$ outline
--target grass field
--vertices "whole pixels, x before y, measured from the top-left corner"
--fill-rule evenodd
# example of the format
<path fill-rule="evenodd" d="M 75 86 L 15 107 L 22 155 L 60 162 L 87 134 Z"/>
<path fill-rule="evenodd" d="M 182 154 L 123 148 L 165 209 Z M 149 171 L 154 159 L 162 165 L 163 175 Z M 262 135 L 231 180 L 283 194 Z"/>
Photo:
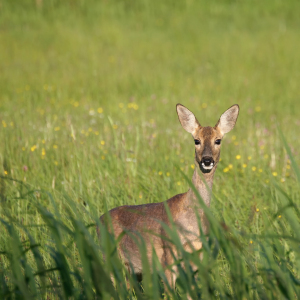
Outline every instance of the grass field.
<path fill-rule="evenodd" d="M 158 1 L 138 0 L 88 1 L 0 0 L 0 174 L 1 219 L 0 252 L 0 298 L 15 299 L 129 299 L 186 298 L 186 293 L 192 293 L 194 299 L 300 299 L 300 262 L 299 183 L 295 171 L 299 163 L 300 97 L 299 91 L 300 73 L 300 3 L 296 1 L 193 1 Z M 102 262 L 94 224 L 104 211 L 120 205 L 160 202 L 190 188 L 183 174 L 191 178 L 194 166 L 194 142 L 179 124 L 175 108 L 176 103 L 181 103 L 193 111 L 202 125 L 214 125 L 225 110 L 236 102 L 240 107 L 240 113 L 235 129 L 225 137 L 222 147 L 221 161 L 215 175 L 211 213 L 211 241 L 205 246 L 203 262 L 195 255 L 182 254 L 185 264 L 191 259 L 199 266 L 199 273 L 195 278 L 188 268 L 181 270 L 176 291 L 166 291 L 155 276 L 164 276 L 161 268 L 153 258 L 154 274 L 149 273 L 140 289 L 133 277 L 134 292 L 125 290 L 124 269 L 115 255 L 109 262 Z M 115 289 L 108 280 L 111 271 L 121 286 Z M 108 238 L 104 252 L 111 254 L 115 242 Z M 176 244 L 175 232 L 170 233 Z M 283 133 L 284 139 L 279 135 L 278 127 Z"/>

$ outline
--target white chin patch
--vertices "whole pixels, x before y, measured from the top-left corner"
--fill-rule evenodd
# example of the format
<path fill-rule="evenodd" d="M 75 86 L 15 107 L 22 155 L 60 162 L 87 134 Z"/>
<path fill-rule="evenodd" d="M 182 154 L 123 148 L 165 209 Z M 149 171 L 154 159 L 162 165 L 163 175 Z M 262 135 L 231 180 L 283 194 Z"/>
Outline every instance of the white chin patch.
<path fill-rule="evenodd" d="M 203 169 L 207 170 L 211 170 L 213 168 L 214 164 L 212 162 L 209 166 L 205 166 L 205 165 L 203 162 L 202 165 Z"/>

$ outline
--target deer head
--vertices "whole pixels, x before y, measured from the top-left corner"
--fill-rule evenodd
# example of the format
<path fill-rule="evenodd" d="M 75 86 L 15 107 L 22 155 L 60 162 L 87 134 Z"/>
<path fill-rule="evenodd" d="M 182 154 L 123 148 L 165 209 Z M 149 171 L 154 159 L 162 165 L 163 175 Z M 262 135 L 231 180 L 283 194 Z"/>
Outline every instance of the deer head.
<path fill-rule="evenodd" d="M 183 128 L 188 132 L 192 134 L 195 144 L 195 158 L 198 165 L 202 173 L 209 173 L 216 168 L 218 162 L 220 157 L 220 149 L 223 136 L 234 128 L 238 116 L 239 110 L 239 105 L 234 105 L 232 106 L 222 114 L 220 118 L 214 127 L 206 126 L 208 127 L 202 127 L 192 112 L 182 105 L 181 104 L 177 104 L 176 108 L 179 120 Z"/>

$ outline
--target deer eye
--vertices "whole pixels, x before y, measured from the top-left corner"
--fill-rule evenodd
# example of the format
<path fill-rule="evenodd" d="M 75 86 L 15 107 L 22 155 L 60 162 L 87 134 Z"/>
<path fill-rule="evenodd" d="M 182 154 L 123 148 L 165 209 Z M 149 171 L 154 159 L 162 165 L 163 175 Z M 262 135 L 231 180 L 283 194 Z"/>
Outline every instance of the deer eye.
<path fill-rule="evenodd" d="M 215 144 L 220 145 L 221 143 L 221 139 L 217 139 L 215 142 Z"/>
<path fill-rule="evenodd" d="M 195 145 L 200 145 L 200 140 L 196 140 L 195 138 L 194 143 L 195 141 Z"/>

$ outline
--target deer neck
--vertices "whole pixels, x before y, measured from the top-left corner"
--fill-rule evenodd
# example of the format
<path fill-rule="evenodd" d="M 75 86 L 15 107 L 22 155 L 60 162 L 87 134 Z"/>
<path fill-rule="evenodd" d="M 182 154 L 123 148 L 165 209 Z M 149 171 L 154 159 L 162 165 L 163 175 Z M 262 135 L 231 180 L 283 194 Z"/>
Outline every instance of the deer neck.
<path fill-rule="evenodd" d="M 195 168 L 192 179 L 192 182 L 202 198 L 204 202 L 208 207 L 210 206 L 212 189 L 213 183 L 213 179 L 214 175 L 217 165 L 214 166 L 210 173 L 202 173 L 199 166 L 197 162 L 195 162 Z M 190 204 L 195 204 L 198 202 L 195 193 L 194 193 L 191 188 L 188 192 L 188 197 Z"/>

